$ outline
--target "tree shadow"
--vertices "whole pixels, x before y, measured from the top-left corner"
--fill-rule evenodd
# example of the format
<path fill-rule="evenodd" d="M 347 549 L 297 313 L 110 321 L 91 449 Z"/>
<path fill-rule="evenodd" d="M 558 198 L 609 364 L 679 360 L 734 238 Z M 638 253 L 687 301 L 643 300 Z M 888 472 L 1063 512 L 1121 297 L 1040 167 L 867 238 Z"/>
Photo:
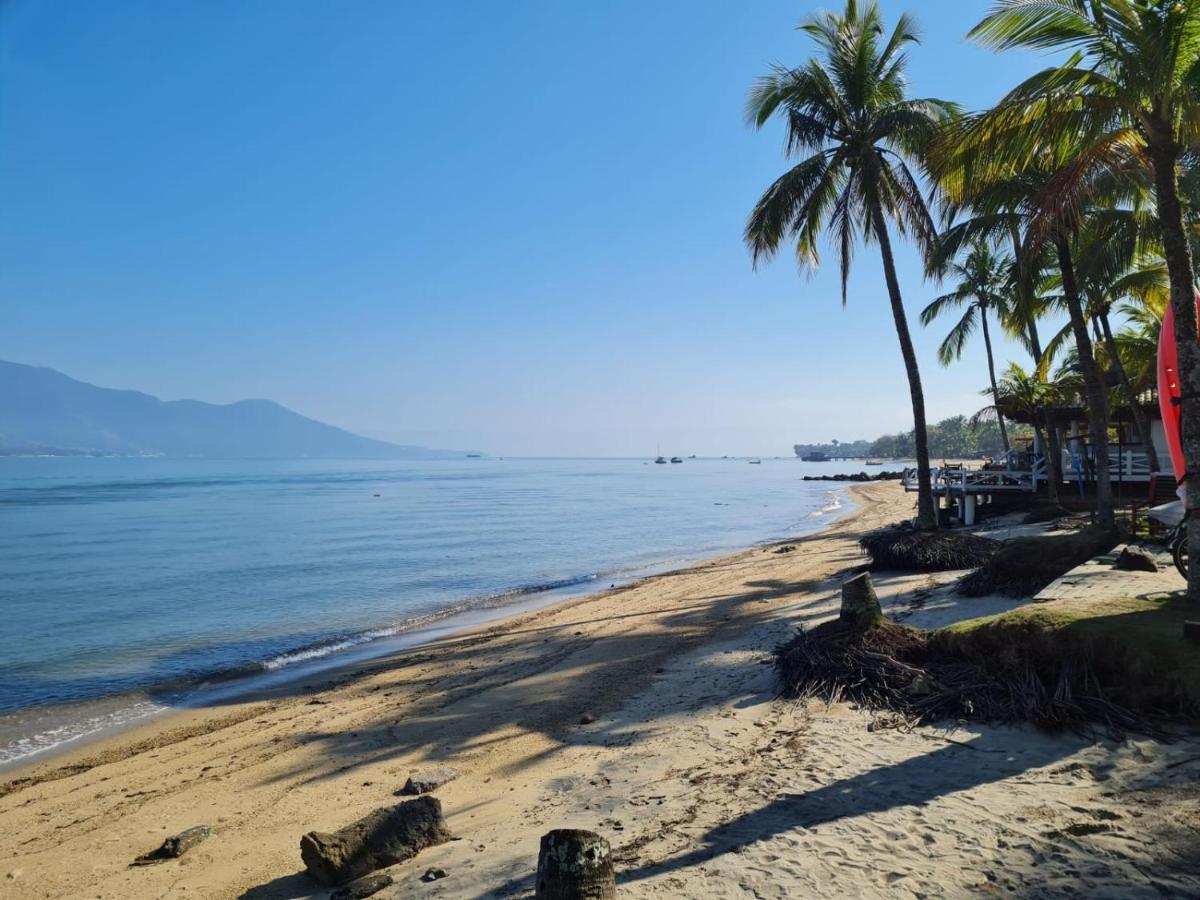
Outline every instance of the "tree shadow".
<path fill-rule="evenodd" d="M 876 769 L 800 794 L 783 794 L 768 805 L 713 828 L 697 840 L 695 848 L 681 855 L 620 872 L 617 881 L 627 884 L 693 866 L 792 830 L 812 828 L 847 818 L 909 806 L 921 806 L 946 795 L 1000 781 L 1063 758 L 1078 749 L 1068 741 L 1040 742 L 1020 754 L 989 755 L 975 764 L 962 764 L 981 750 L 978 737 L 965 744 L 952 744 L 880 769 Z"/>

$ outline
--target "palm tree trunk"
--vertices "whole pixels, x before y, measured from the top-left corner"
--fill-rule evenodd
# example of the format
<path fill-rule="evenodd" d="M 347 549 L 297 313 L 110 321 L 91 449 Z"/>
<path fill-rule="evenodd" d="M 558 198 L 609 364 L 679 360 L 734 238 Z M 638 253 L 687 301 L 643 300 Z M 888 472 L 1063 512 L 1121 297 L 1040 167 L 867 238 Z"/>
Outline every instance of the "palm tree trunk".
<path fill-rule="evenodd" d="M 1059 234 L 1054 238 L 1062 279 L 1064 296 L 1068 307 L 1090 411 L 1089 429 L 1093 452 L 1096 487 L 1096 523 L 1105 528 L 1114 528 L 1115 520 L 1108 453 L 1107 418 L 1107 399 L 1105 386 L 1098 369 L 1077 284 L 1069 245 L 1065 236 Z"/>
<path fill-rule="evenodd" d="M 1043 350 L 1037 325 L 1037 318 L 1034 312 L 1032 293 L 1022 276 L 1021 263 L 1024 253 L 1018 221 L 1015 216 L 1009 224 L 1018 276 L 1016 283 L 1020 310 L 1026 326 L 1031 354 L 1036 367 L 1040 370 L 1043 357 Z M 1059 487 L 1062 483 L 1061 462 L 1061 444 L 1057 427 L 1049 420 L 1045 429 L 1047 440 L 1043 445 L 1046 464 L 1047 488 L 1047 500 L 1057 506 L 1059 502 Z"/>
<path fill-rule="evenodd" d="M 1059 487 L 1062 483 L 1061 462 L 1061 443 L 1057 427 L 1053 423 L 1048 421 L 1045 431 L 1047 440 L 1043 445 L 1046 463 L 1047 487 L 1047 500 L 1056 507 L 1059 503 Z M 1040 371 L 1043 355 L 1043 351 L 1036 323 L 1036 317 L 1032 314 L 1031 304 L 1026 304 L 1023 308 L 1026 315 L 1026 322 L 1031 353 L 1035 365 Z M 1019 253 L 1021 243 L 1017 237 L 1016 244 Z"/>
<path fill-rule="evenodd" d="M 1042 446 L 1046 448 L 1045 452 L 1047 483 L 1047 500 L 1055 506 L 1059 505 L 1059 488 L 1062 482 L 1061 464 L 1062 456 L 1061 443 L 1057 426 L 1049 421 L 1046 428 L 1047 442 Z"/>
<path fill-rule="evenodd" d="M 997 405 L 997 420 L 1005 453 L 1011 450 L 1003 416 L 999 411 L 999 396 L 996 382 L 993 351 L 990 338 L 986 304 L 981 304 L 979 312 L 982 325 L 982 332 L 986 351 L 988 370 L 992 393 L 993 403 Z"/>
<path fill-rule="evenodd" d="M 1179 199 L 1177 166 L 1180 150 L 1173 138 L 1151 140 L 1150 148 L 1155 180 L 1157 208 L 1168 272 L 1182 402 L 1181 442 L 1186 473 L 1200 473 L 1200 341 L 1197 337 L 1196 295 L 1193 266 Z M 1185 478 L 1187 520 L 1189 524 L 1188 553 L 1189 557 L 1188 598 L 1193 602 L 1200 602 L 1200 523 L 1191 524 L 1200 509 L 1200 476 Z"/>
<path fill-rule="evenodd" d="M 1143 447 L 1151 473 L 1159 472 L 1159 463 L 1153 443 L 1150 425 L 1144 411 L 1139 405 L 1131 382 L 1119 355 L 1118 348 L 1111 327 L 1107 311 L 1103 311 L 1098 316 L 1101 323 L 1105 344 L 1112 362 L 1113 369 L 1129 399 L 1134 426 L 1139 441 Z"/>
<path fill-rule="evenodd" d="M 917 529 L 934 529 L 938 524 L 933 497 L 923 392 L 918 365 L 908 326 L 895 268 L 892 247 L 880 204 L 875 199 L 871 211 L 872 223 L 880 248 L 888 292 L 909 384 L 914 423 L 914 438 L 918 478 L 918 496 L 916 525 Z"/>
<path fill-rule="evenodd" d="M 1031 353 L 1034 359 L 1036 365 L 1040 366 L 1043 353 L 1035 317 L 1030 313 L 1028 319 L 1028 331 Z"/>

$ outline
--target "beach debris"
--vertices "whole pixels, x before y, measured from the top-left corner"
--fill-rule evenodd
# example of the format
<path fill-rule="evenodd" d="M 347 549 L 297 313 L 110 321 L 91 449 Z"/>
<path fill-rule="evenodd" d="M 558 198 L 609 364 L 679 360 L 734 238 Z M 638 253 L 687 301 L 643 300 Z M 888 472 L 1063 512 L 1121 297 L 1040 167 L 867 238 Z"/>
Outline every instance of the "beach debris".
<path fill-rule="evenodd" d="M 579 720 L 579 724 L 586 725 L 594 723 L 598 719 L 593 713 L 584 713 Z"/>
<path fill-rule="evenodd" d="M 423 849 L 443 843 L 453 838 L 444 820 L 440 801 L 435 797 L 426 795 L 375 811 L 334 833 L 310 831 L 300 840 L 301 856 L 309 874 L 317 881 L 327 886 L 344 884 L 369 873 L 410 859 Z"/>
<path fill-rule="evenodd" d="M 860 546 L 873 558 L 870 567 L 872 571 L 895 570 L 931 572 L 961 569 L 972 569 L 985 564 L 1002 547 L 1001 542 L 962 531 L 917 531 L 906 525 L 889 527 L 871 532 L 860 539 Z"/>
<path fill-rule="evenodd" d="M 1141 547 L 1125 546 L 1113 564 L 1114 569 L 1132 571 L 1159 572 L 1159 567 L 1152 554 Z"/>
<path fill-rule="evenodd" d="M 948 628 L 925 632 L 884 618 L 863 629 L 859 623 L 871 620 L 869 586 L 860 576 L 845 585 L 843 617 L 803 631 L 776 650 L 776 666 L 785 696 L 843 703 L 877 714 L 868 730 L 909 729 L 919 724 L 942 720 L 1002 723 L 1029 722 L 1050 731 L 1071 729 L 1090 736 L 1098 724 L 1114 735 L 1134 731 L 1158 737 L 1167 734 L 1162 724 L 1181 713 L 1194 718 L 1200 710 L 1197 704 L 1179 700 L 1169 688 L 1154 693 L 1129 688 L 1130 656 L 1120 654 L 1111 641 L 1087 641 L 1071 630 L 1057 627 L 1052 618 L 1042 626 L 1021 617 L 999 616 L 972 629 Z"/>
<path fill-rule="evenodd" d="M 1040 524 L 1072 516 L 1071 512 L 1058 504 L 1047 504 L 1032 510 L 1021 519 L 1022 524 Z"/>
<path fill-rule="evenodd" d="M 460 773 L 457 769 L 450 767 L 440 767 L 411 774 L 397 795 L 419 795 L 433 792 L 447 783 L 459 777 Z"/>
<path fill-rule="evenodd" d="M 206 825 L 198 825 L 165 839 L 161 846 L 152 852 L 143 855 L 134 860 L 132 865 L 139 866 L 156 864 L 180 857 L 188 851 L 211 836 L 211 828 Z"/>
<path fill-rule="evenodd" d="M 435 867 L 427 869 L 420 879 L 422 882 L 429 883 L 447 877 L 449 873 L 444 869 Z"/>
<path fill-rule="evenodd" d="M 795 545 L 789 545 L 785 545 L 775 548 L 772 552 L 776 554 L 784 554 L 792 552 L 796 550 Z"/>
<path fill-rule="evenodd" d="M 376 873 L 359 878 L 332 892 L 328 900 L 359 900 L 369 897 L 390 886 L 394 883 L 393 877 L 385 873 Z"/>
<path fill-rule="evenodd" d="M 541 837 L 536 879 L 536 900 L 616 900 L 615 877 L 611 848 L 606 839 L 591 831 L 571 829 L 555 829 Z"/>
<path fill-rule="evenodd" d="M 1115 529 L 1090 527 L 1063 534 L 1050 534 L 1005 540 L 1000 547 L 980 568 L 961 579 L 958 584 L 958 592 L 964 596 L 975 597 L 998 593 L 1010 596 L 1032 597 L 1058 578 L 1077 566 L 1112 549 L 1121 537 Z"/>

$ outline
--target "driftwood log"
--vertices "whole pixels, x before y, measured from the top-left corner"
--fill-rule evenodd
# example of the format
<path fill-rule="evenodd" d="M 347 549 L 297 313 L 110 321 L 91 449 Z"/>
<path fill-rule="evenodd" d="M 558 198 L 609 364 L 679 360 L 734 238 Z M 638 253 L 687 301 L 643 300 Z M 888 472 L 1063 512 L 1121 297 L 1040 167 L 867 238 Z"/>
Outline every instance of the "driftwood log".
<path fill-rule="evenodd" d="M 883 623 L 883 614 L 869 574 L 864 572 L 843 584 L 841 605 L 839 618 L 860 635 Z"/>
<path fill-rule="evenodd" d="M 335 833 L 310 832 L 301 838 L 301 857 L 310 875 L 321 884 L 329 886 L 342 884 L 379 869 L 411 859 L 422 849 L 443 843 L 452 837 L 444 821 L 440 802 L 435 796 L 425 795 L 391 807 L 379 809 Z"/>
<path fill-rule="evenodd" d="M 136 859 L 132 865 L 150 865 L 180 857 L 189 850 L 211 836 L 211 831 L 208 825 L 200 825 L 188 829 L 180 833 L 167 838 L 159 848 Z"/>
<path fill-rule="evenodd" d="M 615 878 L 610 846 L 606 839 L 588 830 L 556 829 L 541 837 L 536 886 L 536 900 L 612 900 L 616 897 Z"/>

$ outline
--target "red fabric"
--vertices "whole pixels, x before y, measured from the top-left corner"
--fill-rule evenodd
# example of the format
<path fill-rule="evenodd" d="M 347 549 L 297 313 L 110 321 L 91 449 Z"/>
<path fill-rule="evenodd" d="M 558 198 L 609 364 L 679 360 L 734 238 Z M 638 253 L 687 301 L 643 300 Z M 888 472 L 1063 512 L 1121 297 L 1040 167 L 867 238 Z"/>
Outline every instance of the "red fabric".
<path fill-rule="evenodd" d="M 1162 322 L 1158 351 L 1158 389 L 1160 409 L 1173 468 L 1177 480 L 1182 481 L 1186 473 L 1181 442 L 1181 389 L 1178 373 L 1177 355 L 1174 328 L 1174 315 L 1169 305 Z"/>

